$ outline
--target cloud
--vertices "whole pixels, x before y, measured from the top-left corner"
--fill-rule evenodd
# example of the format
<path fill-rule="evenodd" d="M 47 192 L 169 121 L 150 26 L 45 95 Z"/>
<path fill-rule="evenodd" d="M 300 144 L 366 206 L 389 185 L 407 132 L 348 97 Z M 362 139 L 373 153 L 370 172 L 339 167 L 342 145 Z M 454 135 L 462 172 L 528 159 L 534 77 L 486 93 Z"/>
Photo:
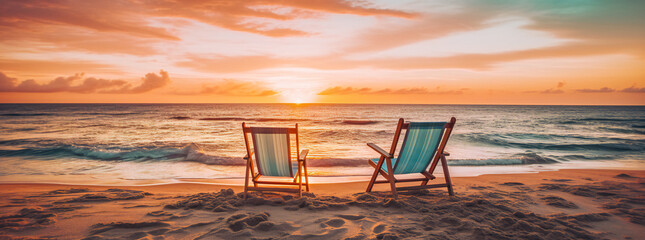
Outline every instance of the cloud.
<path fill-rule="evenodd" d="M 359 88 L 345 87 L 345 88 L 338 86 L 334 87 L 328 88 L 318 93 L 318 95 L 339 95 L 358 94 L 372 94 L 374 93 L 371 88 Z"/>
<path fill-rule="evenodd" d="M 353 60 L 346 59 L 337 55 L 320 57 L 298 58 L 284 58 L 269 56 L 221 56 L 213 58 L 191 57 L 187 61 L 179 62 L 179 66 L 192 68 L 200 71 L 225 73 L 242 72 L 264 69 L 284 67 L 296 67 L 326 70 L 339 70 L 363 68 L 402 70 L 423 69 L 444 69 L 449 68 L 460 69 L 489 70 L 498 64 L 523 60 L 565 57 L 575 56 L 580 57 L 614 53 L 615 47 L 611 46 L 587 45 L 583 44 L 566 45 L 501 53 L 479 54 L 465 54 L 443 57 L 410 57 L 379 59 Z"/>
<path fill-rule="evenodd" d="M 415 95 L 434 94 L 460 94 L 469 89 L 463 88 L 459 90 L 441 90 L 439 86 L 433 91 L 427 89 L 423 87 L 405 88 L 393 89 L 387 88 L 376 90 L 367 87 L 361 88 L 345 87 L 337 86 L 328 88 L 318 93 L 318 95 L 375 95 L 379 94 L 388 95 L 400 95 L 411 94 Z"/>
<path fill-rule="evenodd" d="M 558 82 L 557 87 L 558 88 L 562 88 L 565 84 L 565 82 Z"/>
<path fill-rule="evenodd" d="M 215 2 L 203 1 L 154 1 L 148 2 L 147 7 L 154 10 L 150 13 L 157 16 L 180 17 L 191 19 L 232 30 L 254 33 L 274 37 L 282 37 L 308 35 L 305 31 L 295 29 L 273 26 L 269 24 L 256 22 L 250 23 L 248 19 L 259 18 L 278 20 L 289 20 L 311 16 L 307 11 L 338 14 L 348 14 L 364 16 L 386 16 L 408 18 L 415 16 L 415 14 L 396 10 L 376 8 L 370 6 L 364 2 L 355 2 L 340 0 L 316 1 L 287 0 L 279 1 L 249 0 L 243 1 L 229 0 Z"/>
<path fill-rule="evenodd" d="M 4 89 L 8 89 L 13 88 L 16 83 L 17 83 L 17 79 L 8 77 L 8 76 L 1 72 L 0 73 L 0 91 L 2 91 Z"/>
<path fill-rule="evenodd" d="M 550 94 L 561 94 L 565 92 L 562 89 L 566 83 L 564 82 L 558 82 L 554 88 L 550 88 L 545 90 L 539 91 L 532 90 L 530 91 L 524 91 L 521 93 L 531 93 Z"/>
<path fill-rule="evenodd" d="M 234 0 L 208 1 L 175 1 L 171 0 L 151 1 L 87 1 L 81 0 L 59 1 L 33 0 L 28 1 L 18 0 L 5 0 L 0 8 L 0 26 L 18 29 L 25 29 L 28 33 L 30 28 L 47 26 L 68 25 L 103 32 L 118 32 L 146 38 L 154 38 L 166 40 L 179 40 L 179 37 L 164 28 L 153 26 L 148 19 L 161 17 L 190 19 L 231 30 L 258 34 L 275 37 L 299 36 L 309 34 L 304 31 L 280 26 L 284 24 L 270 24 L 250 20 L 265 19 L 282 21 L 312 16 L 311 12 L 342 14 L 349 14 L 363 16 L 384 16 L 408 18 L 412 17 L 416 14 L 401 11 L 374 7 L 364 2 L 356 2 L 340 0 L 316 1 L 287 0 L 281 1 L 249 0 L 242 1 Z"/>
<path fill-rule="evenodd" d="M 631 86 L 631 87 L 623 89 L 622 91 L 621 89 L 621 92 L 630 93 L 645 93 L 645 88 L 638 88 L 634 86 Z"/>
<path fill-rule="evenodd" d="M 279 93 L 263 86 L 263 84 L 255 82 L 246 82 L 237 80 L 229 79 L 225 79 L 216 84 L 206 84 L 202 85 L 199 91 L 176 91 L 171 93 L 181 95 L 214 95 L 237 96 L 271 96 Z"/>
<path fill-rule="evenodd" d="M 564 91 L 559 89 L 548 89 L 541 91 L 538 93 L 547 94 L 560 94 L 564 93 Z"/>
<path fill-rule="evenodd" d="M 371 52 L 380 51 L 421 41 L 443 37 L 453 33 L 482 29 L 488 25 L 484 23 L 487 19 L 492 18 L 489 13 L 478 11 L 467 10 L 459 13 L 438 13 L 426 14 L 412 21 L 379 24 L 379 26 L 364 30 L 355 36 L 350 40 L 353 44 L 343 50 L 348 53 Z"/>
<path fill-rule="evenodd" d="M 129 82 L 122 80 L 116 80 L 100 79 L 92 77 L 84 78 L 84 74 L 77 74 L 67 77 L 59 77 L 45 83 L 39 83 L 32 79 L 25 80 L 21 82 L 14 78 L 11 78 L 0 72 L 0 92 L 28 92 L 51 93 L 55 92 L 92 93 L 132 94 L 146 92 L 163 87 L 170 83 L 170 79 L 166 71 L 161 70 L 159 75 L 153 73 L 149 73 L 142 79 L 142 83 L 134 88 Z M 81 84 L 73 84 L 82 80 Z"/>
<path fill-rule="evenodd" d="M 615 92 L 616 90 L 611 88 L 605 87 L 603 87 L 599 89 L 577 89 L 576 92 L 585 93 L 606 93 Z"/>
<path fill-rule="evenodd" d="M 11 26 L 17 28 L 30 28 L 36 25 L 70 25 L 94 30 L 104 32 L 120 32 L 142 37 L 153 38 L 159 38 L 169 40 L 179 40 L 179 38 L 171 34 L 162 28 L 148 26 L 145 17 L 137 14 L 143 10 L 142 6 L 138 6 L 130 2 L 123 2 L 117 3 L 110 1 L 57 1 L 35 0 L 30 1 L 14 0 L 3 1 L 3 5 L 0 9 L 0 24 L 7 26 Z"/>
<path fill-rule="evenodd" d="M 67 61 L 45 60 L 31 60 L 9 59 L 0 59 L 0 69 L 4 71 L 17 72 L 26 72 L 30 74 L 39 74 L 48 75 L 59 74 L 62 72 L 73 72 L 78 71 L 79 68 L 89 72 L 102 72 L 108 70 L 113 73 L 122 73 L 110 65 L 97 63 L 90 61 Z"/>
<path fill-rule="evenodd" d="M 120 89 L 124 93 L 141 93 L 150 91 L 159 88 L 163 87 L 167 85 L 171 82 L 167 72 L 162 70 L 161 70 L 159 75 L 154 73 L 150 73 L 146 74 L 144 78 L 141 78 L 142 82 L 139 86 L 129 89 L 130 88 Z"/>

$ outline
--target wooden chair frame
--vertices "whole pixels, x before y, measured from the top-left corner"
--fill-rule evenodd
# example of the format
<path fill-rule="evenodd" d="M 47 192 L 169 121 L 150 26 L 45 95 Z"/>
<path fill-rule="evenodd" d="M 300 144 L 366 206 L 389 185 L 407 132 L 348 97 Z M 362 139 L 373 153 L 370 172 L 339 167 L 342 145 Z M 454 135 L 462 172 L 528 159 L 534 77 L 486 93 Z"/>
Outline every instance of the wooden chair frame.
<path fill-rule="evenodd" d="M 248 191 L 265 191 L 288 192 L 298 193 L 300 198 L 302 195 L 302 189 L 303 183 L 302 178 L 304 169 L 305 187 L 307 192 L 309 192 L 309 186 L 307 169 L 306 158 L 309 151 L 308 149 L 303 149 L 301 153 L 299 147 L 298 128 L 298 124 L 295 124 L 295 128 L 288 128 L 288 134 L 295 134 L 296 144 L 296 150 L 298 165 L 298 173 L 294 174 L 294 180 L 289 182 L 271 181 L 264 181 L 259 179 L 263 176 L 258 170 L 256 175 L 253 159 L 253 155 L 254 151 L 250 148 L 248 134 L 251 134 L 251 127 L 248 127 L 243 121 L 242 125 L 247 154 L 244 158 L 246 161 L 246 172 L 244 190 L 244 198 L 246 199 Z M 297 185 L 298 189 L 279 187 L 258 187 L 258 184 L 281 185 L 288 185 L 292 186 Z M 253 184 L 253 187 L 249 186 L 249 176 Z"/>
<path fill-rule="evenodd" d="M 389 183 L 394 198 L 398 198 L 397 191 L 412 190 L 447 187 L 450 196 L 454 196 L 453 187 L 448 168 L 446 157 L 450 154 L 444 151 L 445 146 L 449 138 L 456 120 L 453 116 L 450 121 L 444 126 L 444 130 L 441 141 L 437 148 L 436 153 L 430 163 L 429 170 L 425 170 L 419 173 L 424 177 L 409 179 L 398 179 L 394 177 L 394 172 L 392 162 L 402 130 L 409 128 L 409 123 L 405 123 L 403 118 L 399 119 L 392 144 L 389 153 L 373 143 L 366 144 L 381 155 L 377 164 L 368 159 L 369 164 L 375 168 L 375 170 L 367 186 L 366 192 L 371 192 L 374 184 Z M 445 180 L 445 184 L 435 184 L 427 185 L 428 181 L 437 178 L 432 174 L 436 168 L 439 161 L 441 161 Z M 396 182 L 415 182 L 420 180 L 422 185 L 416 186 L 400 187 L 396 187 Z M 386 180 L 376 180 L 379 174 L 383 176 Z M 386 164 L 387 172 L 382 169 L 382 164 Z"/>

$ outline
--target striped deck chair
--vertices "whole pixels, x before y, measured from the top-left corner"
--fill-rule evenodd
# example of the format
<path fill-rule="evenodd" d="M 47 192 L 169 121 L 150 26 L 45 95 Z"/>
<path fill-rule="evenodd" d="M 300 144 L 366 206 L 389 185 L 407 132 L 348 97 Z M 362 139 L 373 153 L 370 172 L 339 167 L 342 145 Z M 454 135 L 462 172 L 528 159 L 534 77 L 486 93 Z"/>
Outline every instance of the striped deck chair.
<path fill-rule="evenodd" d="M 242 123 L 244 138 L 247 154 L 244 158 L 247 161 L 244 191 L 246 196 L 248 191 L 268 191 L 297 192 L 302 197 L 302 189 L 303 183 L 302 178 L 304 173 L 306 191 L 309 191 L 306 157 L 309 151 L 305 149 L 300 152 L 298 134 L 298 124 L 293 128 L 248 127 L 245 123 Z M 297 162 L 292 162 L 291 144 L 290 137 L 291 133 L 295 135 L 296 155 Z M 287 181 L 266 181 L 259 179 L 264 176 L 275 177 L 288 177 L 294 179 Z M 280 187 L 258 187 L 258 184 L 279 185 L 297 185 L 299 189 Z M 252 149 L 249 143 L 249 133 L 253 147 Z M 249 186 L 249 176 L 253 184 L 253 187 Z M 257 175 L 255 170 L 254 163 L 257 168 Z"/>
<path fill-rule="evenodd" d="M 375 170 L 367 187 L 366 192 L 371 192 L 374 184 L 385 183 L 389 183 L 394 198 L 398 197 L 397 190 L 411 190 L 444 187 L 447 187 L 450 196 L 454 195 L 452 184 L 445 156 L 450 155 L 444 149 L 456 121 L 453 116 L 449 122 L 414 122 L 404 123 L 404 119 L 399 119 L 392 145 L 389 152 L 372 143 L 366 144 L 371 148 L 380 154 L 380 158 L 369 160 L 369 164 L 375 168 Z M 428 181 L 437 178 L 432 174 L 440 160 L 446 184 L 435 184 L 427 185 Z M 403 129 L 407 129 L 398 157 L 394 158 L 395 151 L 397 146 L 400 134 Z M 411 174 L 413 173 L 420 173 L 423 177 L 408 179 L 398 179 L 393 175 L 400 174 Z M 421 181 L 421 186 L 396 187 L 396 182 L 414 182 Z M 386 179 L 377 181 L 379 173 Z"/>

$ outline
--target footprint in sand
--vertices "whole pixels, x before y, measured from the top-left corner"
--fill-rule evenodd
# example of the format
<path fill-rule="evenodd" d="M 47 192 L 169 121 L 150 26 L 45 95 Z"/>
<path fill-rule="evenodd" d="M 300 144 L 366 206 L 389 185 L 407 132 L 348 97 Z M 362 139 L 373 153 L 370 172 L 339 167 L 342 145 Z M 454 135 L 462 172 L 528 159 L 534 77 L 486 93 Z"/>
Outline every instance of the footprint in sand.
<path fill-rule="evenodd" d="M 345 222 L 344 220 L 339 218 L 334 218 L 336 219 L 332 219 L 325 222 L 321 223 L 321 227 L 324 227 L 322 228 L 329 226 L 337 228 L 342 226 L 346 223 Z"/>
<path fill-rule="evenodd" d="M 541 199 L 545 201 L 547 205 L 549 205 L 560 208 L 566 208 L 575 209 L 579 207 L 574 203 L 566 200 L 560 197 L 554 196 L 548 196 L 541 198 Z"/>

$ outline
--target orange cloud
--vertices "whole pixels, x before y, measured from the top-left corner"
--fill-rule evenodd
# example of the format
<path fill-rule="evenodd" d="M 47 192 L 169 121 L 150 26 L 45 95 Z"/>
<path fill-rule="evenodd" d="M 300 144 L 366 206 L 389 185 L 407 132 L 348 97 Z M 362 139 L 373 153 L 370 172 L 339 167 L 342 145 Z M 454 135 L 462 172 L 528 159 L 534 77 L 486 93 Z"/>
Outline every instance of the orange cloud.
<path fill-rule="evenodd" d="M 145 22 L 145 19 L 138 16 L 132 16 L 143 8 L 123 1 L 120 5 L 110 1 L 76 1 L 66 2 L 40 1 L 36 0 L 32 1 L 10 0 L 3 2 L 3 7 L 0 8 L 0 22 L 3 25 L 18 28 L 22 28 L 37 25 L 70 25 L 99 31 L 112 32 L 122 32 L 142 37 L 159 38 L 169 40 L 179 40 L 179 38 L 172 35 L 162 28 L 148 26 Z"/>
<path fill-rule="evenodd" d="M 111 65 L 96 63 L 89 61 L 66 61 L 44 60 L 30 60 L 8 59 L 0 59 L 0 69 L 9 72 L 26 72 L 32 74 L 46 74 L 44 75 L 58 74 L 66 72 L 73 72 L 78 71 L 79 68 L 89 72 L 98 72 L 108 70 L 114 73 L 119 73 L 120 71 L 116 70 Z"/>
<path fill-rule="evenodd" d="M 229 95 L 238 96 L 269 96 L 278 94 L 278 92 L 272 90 L 266 89 L 256 84 L 250 83 L 240 82 L 230 79 L 226 79 L 222 84 L 214 86 L 212 85 L 207 85 L 203 86 L 200 93 L 203 94 Z"/>
<path fill-rule="evenodd" d="M 565 83 L 566 82 L 558 82 L 555 88 L 550 88 L 545 90 L 539 91 L 525 91 L 522 93 L 533 93 L 550 94 L 561 94 L 565 92 L 561 89 L 564 87 Z"/>
<path fill-rule="evenodd" d="M 621 92 L 630 93 L 645 93 L 645 88 L 638 88 L 634 86 L 631 86 L 631 87 L 623 89 L 622 91 L 621 89 Z"/>
<path fill-rule="evenodd" d="M 414 21 L 410 21 L 405 23 L 395 23 L 382 25 L 371 29 L 368 29 L 360 33 L 352 39 L 353 44 L 345 49 L 345 52 L 351 53 L 362 52 L 373 52 L 392 48 L 425 40 L 439 38 L 454 33 L 481 29 L 488 25 L 482 23 L 486 20 L 493 17 L 488 13 L 480 11 L 469 11 L 455 14 L 444 14 L 436 13 L 424 15 Z"/>
<path fill-rule="evenodd" d="M 152 17 L 175 17 L 191 19 L 231 30 L 247 32 L 276 37 L 307 35 L 305 31 L 257 23 L 251 23 L 247 20 L 254 18 L 261 18 L 279 20 L 287 20 L 307 16 L 304 11 L 311 11 L 340 14 L 350 14 L 366 16 L 373 16 L 412 17 L 414 14 L 396 10 L 373 8 L 364 3 L 359 4 L 341 0 L 317 1 L 302 1 L 298 0 L 276 1 L 251 0 L 247 1 L 228 0 L 216 1 L 122 1 L 117 3 L 110 1 L 88 1 L 76 0 L 59 2 L 55 1 L 35 0 L 29 1 L 7 0 L 0 9 L 0 26 L 17 29 L 36 26 L 46 26 L 67 25 L 90 29 L 101 32 L 119 32 L 141 37 L 169 40 L 180 40 L 175 35 L 162 28 L 151 26 L 147 18 Z"/>
<path fill-rule="evenodd" d="M 0 71 L 0 92 L 41 92 L 45 93 L 62 92 L 85 93 L 89 93 L 132 94 L 148 92 L 155 89 L 163 87 L 170 83 L 170 79 L 167 73 L 162 70 L 159 75 L 153 73 L 149 73 L 143 78 L 141 84 L 134 87 L 126 81 L 122 80 L 115 80 L 99 79 L 91 77 L 87 78 L 83 78 L 83 74 L 77 74 L 67 77 L 59 77 L 45 83 L 39 83 L 32 79 L 25 80 L 21 82 L 14 78 L 10 78 Z M 77 81 L 82 81 L 80 84 L 74 85 Z"/>
<path fill-rule="evenodd" d="M 419 95 L 428 94 L 460 94 L 469 89 L 464 88 L 457 90 L 441 90 L 439 86 L 433 91 L 427 89 L 423 87 L 405 88 L 394 89 L 388 88 L 381 89 L 377 90 L 373 90 L 372 88 L 363 88 L 343 87 L 337 86 L 328 88 L 318 93 L 318 95 L 373 95 L 377 94 L 390 95 L 400 95 L 415 94 Z"/>
<path fill-rule="evenodd" d="M 603 87 L 599 89 L 577 89 L 576 92 L 585 93 L 606 93 L 615 92 L 616 90 L 611 88 L 605 87 Z"/>
<path fill-rule="evenodd" d="M 190 91 L 186 92 L 178 91 L 173 92 L 174 94 L 181 95 L 213 95 L 236 96 L 254 96 L 259 97 L 275 95 L 279 93 L 265 87 L 260 83 L 245 82 L 237 80 L 229 79 L 223 79 L 220 83 L 216 84 L 206 84 L 202 85 L 199 91 Z"/>
<path fill-rule="evenodd" d="M 245 20 L 252 18 L 264 18 L 278 20 L 287 20 L 310 16 L 301 10 L 340 14 L 349 14 L 365 16 L 387 16 L 409 18 L 414 16 L 414 14 L 396 10 L 373 8 L 364 3 L 359 3 L 341 0 L 313 1 L 290 0 L 276 1 L 251 0 L 243 1 L 227 0 L 214 2 L 204 1 L 157 1 L 149 2 L 148 7 L 155 10 L 150 14 L 160 16 L 181 17 L 191 19 L 232 30 L 237 31 L 249 32 L 274 37 L 281 37 L 307 35 L 305 31 L 287 28 L 275 27 L 268 24 L 249 23 Z M 290 7 L 297 10 L 289 10 Z M 280 9 L 283 11 L 271 11 Z"/>
<path fill-rule="evenodd" d="M 242 72 L 264 69 L 284 67 L 298 67 L 325 70 L 338 70 L 364 68 L 403 70 L 418 69 L 435 69 L 452 68 L 482 70 L 489 70 L 497 64 L 523 60 L 551 58 L 591 56 L 605 54 L 620 53 L 616 46 L 582 44 L 578 43 L 559 46 L 500 53 L 480 54 L 466 54 L 444 57 L 414 57 L 379 59 L 355 60 L 348 60 L 336 55 L 332 56 L 301 58 L 283 58 L 267 56 L 223 56 L 212 58 L 191 57 L 189 61 L 178 62 L 179 66 L 188 67 L 202 71 L 223 73 Z"/>

